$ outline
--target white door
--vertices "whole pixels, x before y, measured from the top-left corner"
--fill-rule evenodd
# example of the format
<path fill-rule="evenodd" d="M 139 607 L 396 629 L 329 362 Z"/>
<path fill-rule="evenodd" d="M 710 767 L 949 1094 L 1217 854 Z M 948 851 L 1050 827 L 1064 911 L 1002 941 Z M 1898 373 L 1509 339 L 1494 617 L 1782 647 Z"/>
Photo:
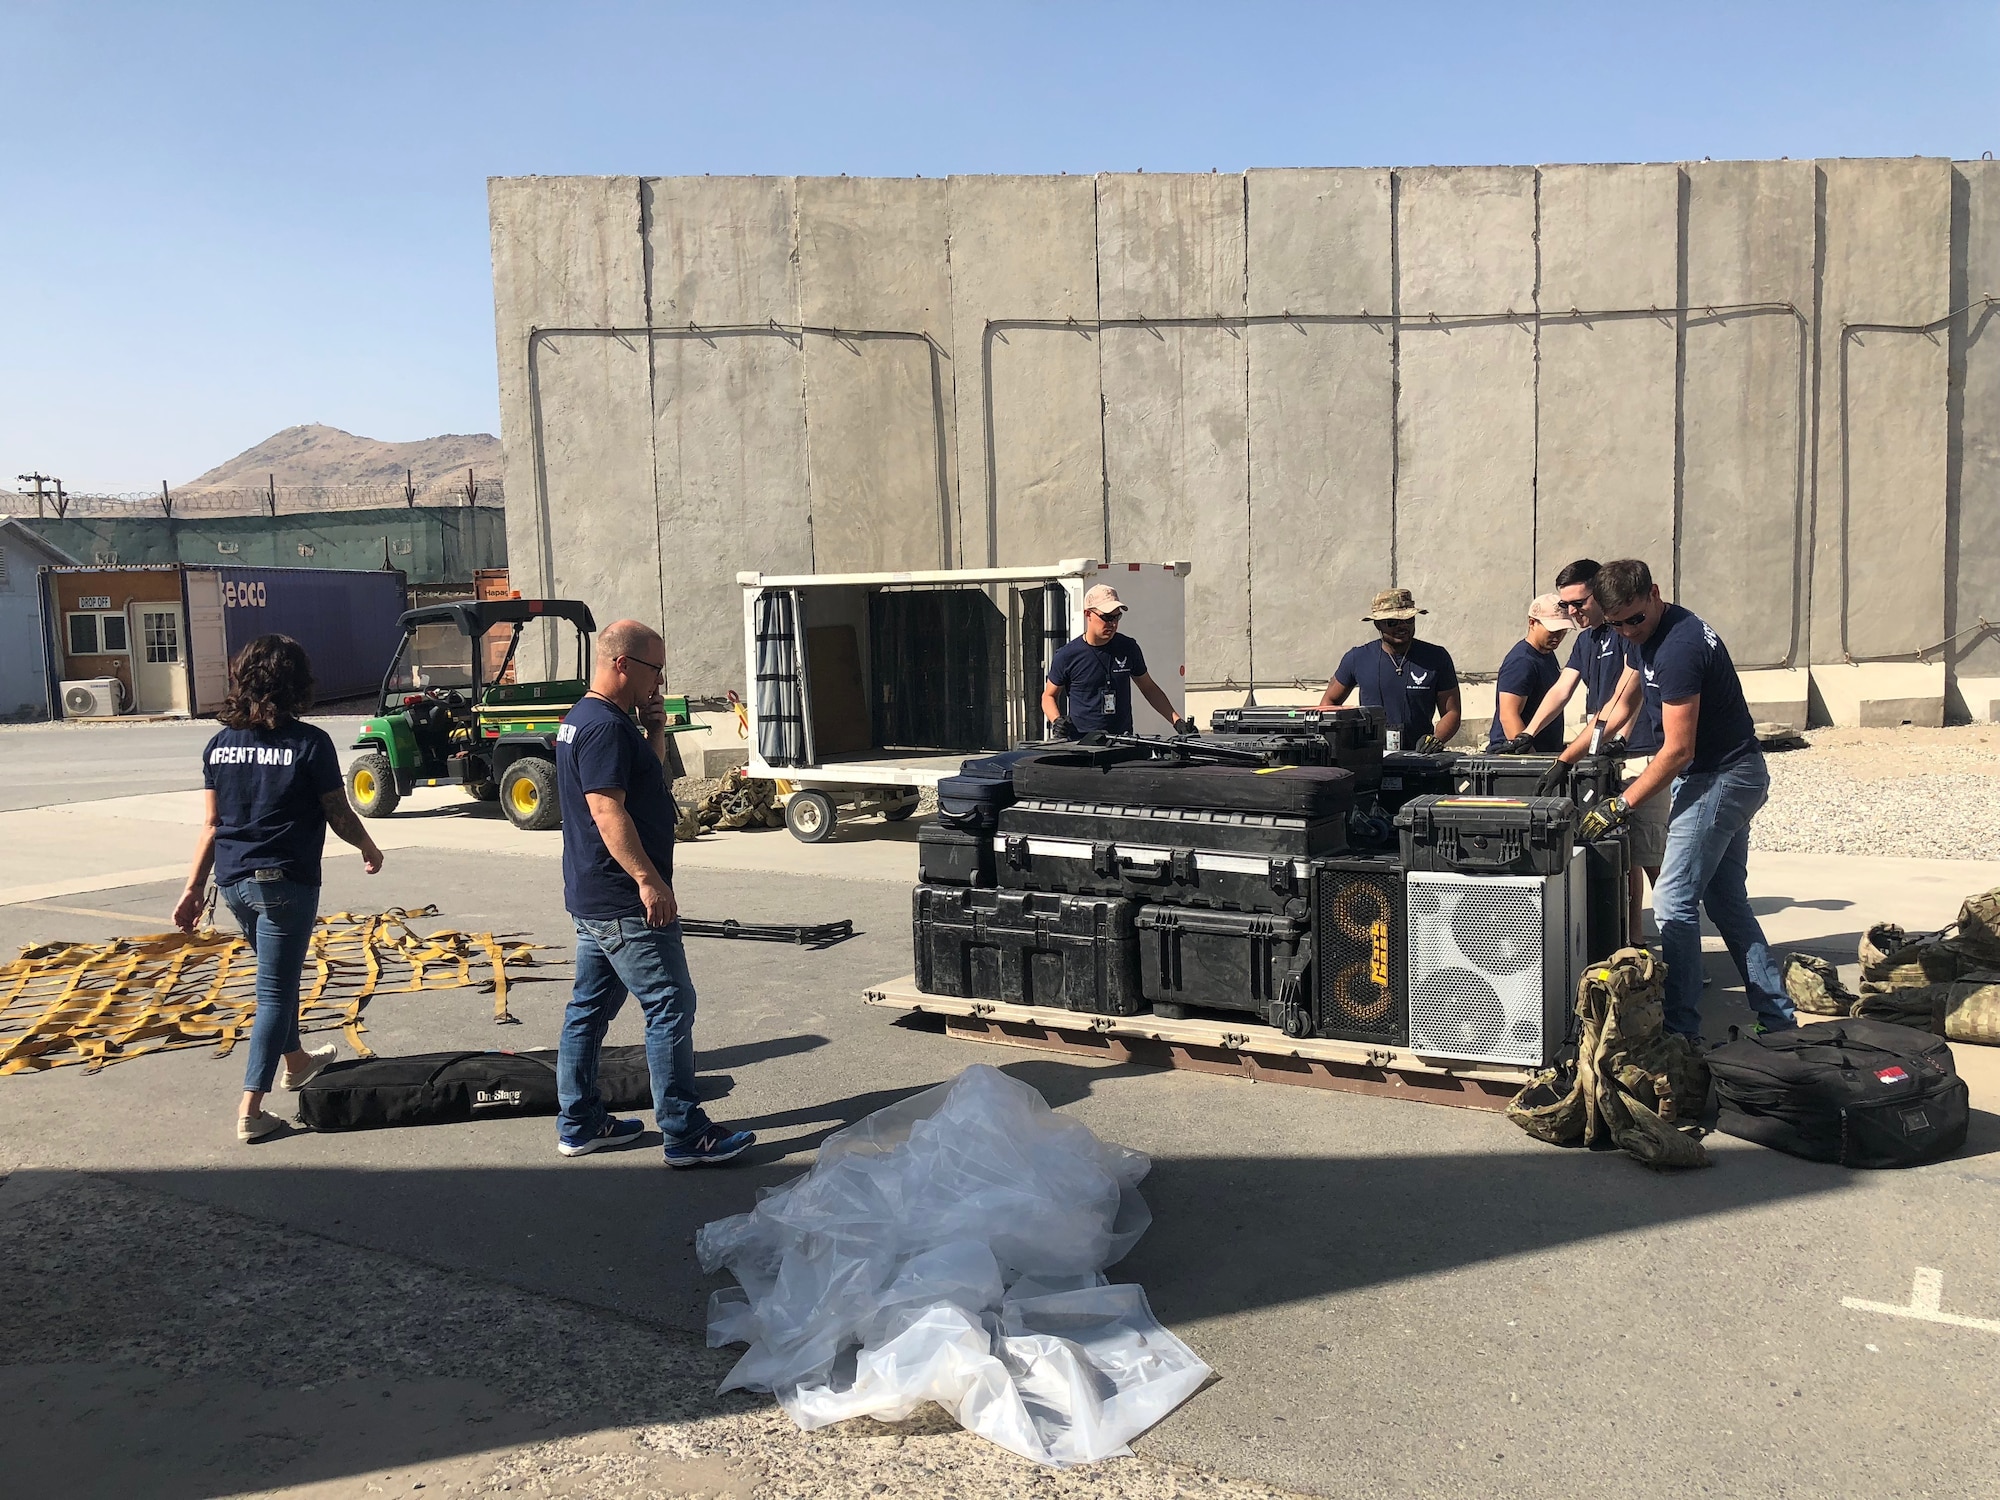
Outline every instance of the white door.
<path fill-rule="evenodd" d="M 221 575 L 213 570 L 191 569 L 185 575 L 188 612 L 188 639 L 182 647 L 191 659 L 195 685 L 194 713 L 203 714 L 215 712 L 228 691 L 228 663 Z"/>
<path fill-rule="evenodd" d="M 139 629 L 133 643 L 133 662 L 136 708 L 143 713 L 189 712 L 189 700 L 185 657 L 186 647 L 182 612 L 177 605 L 139 605 L 138 610 Z"/>

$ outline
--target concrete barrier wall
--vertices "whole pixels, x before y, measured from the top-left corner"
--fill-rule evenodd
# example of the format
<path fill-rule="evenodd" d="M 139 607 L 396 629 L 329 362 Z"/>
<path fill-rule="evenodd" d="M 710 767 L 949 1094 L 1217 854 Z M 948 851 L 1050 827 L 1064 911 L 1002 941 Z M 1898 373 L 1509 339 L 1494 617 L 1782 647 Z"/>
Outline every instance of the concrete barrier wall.
<path fill-rule="evenodd" d="M 520 178 L 490 185 L 510 558 L 517 584 L 664 623 L 675 683 L 698 695 L 742 687 L 737 571 L 906 569 L 1076 557 L 1189 558 L 1189 686 L 1305 694 L 1368 629 L 1357 620 L 1376 588 L 1406 584 L 1429 611 L 1422 627 L 1478 679 L 1519 635 L 1526 603 L 1574 556 L 1646 556 L 1662 585 L 1721 630 L 1768 715 L 1873 722 L 1992 716 L 1999 685 L 2000 576 L 2000 307 L 2000 178 L 1993 163 L 1905 159 L 885 180 L 836 178 Z"/>

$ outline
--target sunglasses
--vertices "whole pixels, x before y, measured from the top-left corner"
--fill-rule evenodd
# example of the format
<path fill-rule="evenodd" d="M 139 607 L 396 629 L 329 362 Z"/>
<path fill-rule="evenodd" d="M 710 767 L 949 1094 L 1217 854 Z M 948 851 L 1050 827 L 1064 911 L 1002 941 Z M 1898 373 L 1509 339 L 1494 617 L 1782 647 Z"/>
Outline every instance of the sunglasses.
<path fill-rule="evenodd" d="M 1558 599 L 1555 604 L 1558 610 L 1566 613 L 1582 611 L 1587 607 L 1590 600 L 1586 599 L 1568 600 Z"/>
<path fill-rule="evenodd" d="M 1647 611 L 1641 610 L 1640 612 L 1627 617 L 1615 619 L 1608 619 L 1607 623 L 1614 629 L 1630 629 L 1644 624 L 1647 618 Z"/>
<path fill-rule="evenodd" d="M 635 662 L 649 668 L 657 674 L 664 675 L 664 662 L 656 664 L 632 655 L 620 655 L 617 660 L 623 662 Z"/>

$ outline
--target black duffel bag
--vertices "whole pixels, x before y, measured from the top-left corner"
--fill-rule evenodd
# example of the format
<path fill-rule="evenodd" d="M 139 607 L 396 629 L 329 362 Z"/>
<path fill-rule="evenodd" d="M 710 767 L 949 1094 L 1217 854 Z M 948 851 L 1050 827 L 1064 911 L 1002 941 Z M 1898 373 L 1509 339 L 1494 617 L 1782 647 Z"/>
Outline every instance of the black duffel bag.
<path fill-rule="evenodd" d="M 1719 1131 L 1807 1159 L 1870 1168 L 1911 1166 L 1946 1156 L 1965 1142 L 1969 1121 L 1968 1092 L 1944 1039 L 1911 1028 L 1865 1019 L 1851 1018 L 1731 1041 L 1706 1054 L 1718 1109 Z"/>
<path fill-rule="evenodd" d="M 489 1118 L 554 1115 L 558 1109 L 554 1050 L 519 1051 L 462 1051 L 338 1061 L 330 1064 L 298 1090 L 299 1122 L 314 1131 L 333 1132 L 400 1126 L 458 1123 Z M 612 1111 L 651 1107 L 652 1089 L 644 1045 L 606 1047 L 601 1050 L 598 1083 L 604 1106 Z"/>
<path fill-rule="evenodd" d="M 992 834 L 997 824 L 998 811 L 1016 801 L 1015 772 L 1023 763 L 1068 747 L 1059 741 L 1053 745 L 1028 746 L 962 762 L 958 775 L 942 778 L 938 784 L 938 809 L 935 826 L 975 834 Z M 1123 752 L 1122 758 L 1130 758 L 1142 752 Z"/>

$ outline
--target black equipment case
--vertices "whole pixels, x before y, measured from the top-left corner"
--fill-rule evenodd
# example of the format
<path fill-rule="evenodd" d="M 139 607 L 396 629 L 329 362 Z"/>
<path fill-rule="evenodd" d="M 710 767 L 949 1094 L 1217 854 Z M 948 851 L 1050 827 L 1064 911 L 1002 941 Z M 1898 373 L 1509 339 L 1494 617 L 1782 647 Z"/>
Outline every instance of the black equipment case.
<path fill-rule="evenodd" d="M 1406 803 L 1395 816 L 1406 870 L 1520 876 L 1559 874 L 1567 870 L 1572 856 L 1578 808 L 1567 798 L 1424 797 Z"/>
<path fill-rule="evenodd" d="M 1179 1020 L 1192 1008 L 1249 1013 L 1261 1021 L 1302 1036 L 1311 1028 L 1306 982 L 1310 973 L 1311 949 L 1306 940 L 1311 921 L 1306 915 L 1228 911 L 1150 904 L 1137 911 L 1142 991 L 1157 1015 Z"/>
<path fill-rule="evenodd" d="M 1316 819 L 1278 814 L 1025 798 L 1003 812 L 996 841 L 996 876 L 1002 888 L 1138 898 L 1147 901 L 1248 911 L 1279 911 L 1307 894 L 1311 876 L 1310 860 L 1345 850 L 1346 822 L 1342 817 Z"/>
<path fill-rule="evenodd" d="M 554 1050 L 520 1052 L 462 1051 L 335 1061 L 320 1071 L 298 1091 L 298 1121 L 314 1131 L 333 1132 L 387 1127 L 455 1123 L 481 1119 L 555 1114 L 558 1109 Z M 603 1047 L 597 1082 L 606 1108 L 616 1111 L 651 1107 L 653 1095 L 644 1045 Z"/>
<path fill-rule="evenodd" d="M 1419 753 L 1412 750 L 1386 753 L 1382 758 L 1377 800 L 1382 810 L 1392 815 L 1413 798 L 1426 795 L 1447 795 L 1455 791 L 1454 770 L 1460 757 L 1454 752 Z"/>
<path fill-rule="evenodd" d="M 1631 944 L 1629 886 L 1629 845 L 1623 831 L 1586 845 L 1586 960 L 1594 963 Z"/>
<path fill-rule="evenodd" d="M 1499 755 L 1498 754 L 1461 755 L 1452 769 L 1452 792 L 1474 796 L 1534 797 L 1545 773 L 1560 759 L 1552 754 Z M 1622 780 L 1619 763 L 1608 756 L 1585 756 L 1569 768 L 1554 795 L 1567 796 L 1582 810 L 1620 791 Z"/>
<path fill-rule="evenodd" d="M 995 828 L 999 810 L 1015 800 L 1015 773 L 1022 764 L 1052 752 L 1050 747 L 1032 746 L 962 761 L 959 774 L 941 779 L 938 785 L 937 827 L 989 833 Z"/>
<path fill-rule="evenodd" d="M 936 822 L 920 826 L 918 835 L 919 881 L 925 884 L 995 886 L 994 834 L 991 829 L 977 830 L 945 826 Z"/>
<path fill-rule="evenodd" d="M 1014 781 L 1019 799 L 1059 799 L 1099 804 L 1282 814 L 1311 820 L 1346 819 L 1353 803 L 1355 777 L 1347 769 L 1319 766 L 1284 766 L 1187 765 L 1161 759 L 1103 764 L 1063 755 L 1050 755 L 1020 766 Z"/>
<path fill-rule="evenodd" d="M 1965 1142 L 1969 1123 L 1969 1096 L 1944 1038 L 1892 1023 L 1853 1017 L 1733 1041 L 1706 1053 L 1722 1132 L 1805 1158 L 1853 1167 L 1898 1167 L 1920 1164 L 1949 1154 Z"/>
<path fill-rule="evenodd" d="M 1314 734 L 1326 740 L 1329 759 L 1326 763 L 1352 770 L 1363 788 L 1373 787 L 1383 761 L 1386 738 L 1386 719 L 1381 707 L 1251 707 L 1214 710 L 1209 726 L 1212 734 L 1231 736 Z"/>
<path fill-rule="evenodd" d="M 918 885 L 913 890 L 913 927 L 916 985 L 925 993 L 1113 1015 L 1133 1015 L 1144 1009 L 1134 919 L 1140 904 L 1137 900 L 1036 892 Z"/>

